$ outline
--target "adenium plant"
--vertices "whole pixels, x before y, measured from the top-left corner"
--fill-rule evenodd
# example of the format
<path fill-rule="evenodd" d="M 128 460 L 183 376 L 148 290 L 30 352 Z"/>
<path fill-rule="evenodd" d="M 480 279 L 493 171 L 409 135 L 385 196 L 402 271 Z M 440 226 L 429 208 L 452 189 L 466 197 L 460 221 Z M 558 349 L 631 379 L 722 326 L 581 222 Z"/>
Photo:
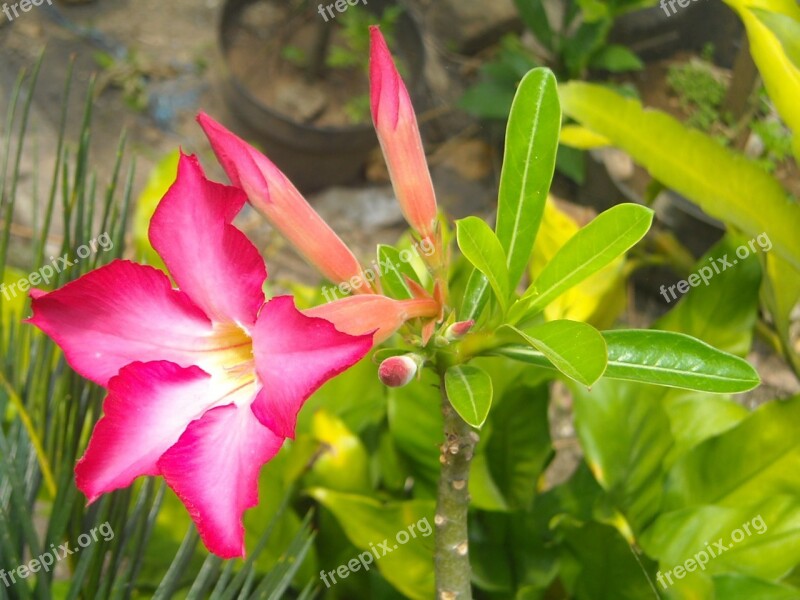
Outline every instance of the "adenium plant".
<path fill-rule="evenodd" d="M 449 250 L 448 225 L 439 213 L 411 100 L 379 29 L 371 28 L 371 111 L 398 200 L 414 235 L 432 251 L 424 255 L 424 272 L 386 273 L 371 283 L 356 257 L 270 160 L 205 114 L 197 117 L 232 185 L 209 182 L 195 157 L 181 156 L 177 178 L 153 216 L 148 235 L 171 275 L 127 261 L 115 261 L 53 292 L 33 291 L 31 322 L 59 343 L 73 369 L 108 390 L 102 416 L 76 469 L 76 484 L 90 502 L 145 475 L 162 476 L 184 503 L 209 551 L 227 559 L 244 555 L 243 512 L 257 503 L 258 472 L 294 434 L 297 414 L 313 391 L 386 342 L 378 375 L 387 386 L 415 385 L 421 369 L 435 371 L 440 389 L 444 421 L 435 519 L 436 537 L 434 556 L 437 599 L 471 598 L 468 527 L 470 465 L 480 429 L 492 407 L 491 376 L 470 362 L 477 357 L 504 356 L 555 371 L 587 388 L 602 376 L 719 393 L 745 391 L 759 382 L 750 364 L 687 336 L 669 332 L 620 330 L 601 333 L 588 324 L 566 320 L 545 320 L 543 310 L 551 301 L 621 256 L 648 232 L 653 212 L 639 205 L 621 204 L 600 215 L 563 246 L 522 292 L 517 290 L 529 264 L 553 173 L 561 117 L 554 76 L 546 69 L 534 69 L 521 81 L 509 120 L 495 229 L 475 216 L 456 222 L 457 256 Z M 335 283 L 358 281 L 350 296 L 300 311 L 289 295 L 266 299 L 262 287 L 268 274 L 256 248 L 231 222 L 247 200 L 327 279 Z M 460 279 L 454 275 L 466 267 L 471 276 Z"/>

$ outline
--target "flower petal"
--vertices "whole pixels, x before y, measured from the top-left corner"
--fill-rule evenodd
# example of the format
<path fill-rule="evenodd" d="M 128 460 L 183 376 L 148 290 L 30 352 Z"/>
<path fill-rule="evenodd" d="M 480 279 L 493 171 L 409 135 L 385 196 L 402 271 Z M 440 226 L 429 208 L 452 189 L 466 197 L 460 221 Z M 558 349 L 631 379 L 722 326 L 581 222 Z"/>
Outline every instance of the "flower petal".
<path fill-rule="evenodd" d="M 249 408 L 230 404 L 211 409 L 200 419 L 191 423 L 179 441 L 163 455 L 158 464 L 167 482 L 185 504 L 205 544 L 210 551 L 224 559 L 244 556 L 244 530 L 242 519 L 244 511 L 258 504 L 258 475 L 261 467 L 279 451 L 284 440 L 259 423 Z"/>
<path fill-rule="evenodd" d="M 387 164 L 395 192 L 406 220 L 424 239 L 428 239 L 436 245 L 437 240 L 434 235 L 436 231 L 437 207 L 435 195 L 415 115 L 407 89 L 398 72 L 384 38 L 377 26 L 370 26 L 371 43 L 370 62 L 371 108 L 374 123 Z"/>
<path fill-rule="evenodd" d="M 198 121 L 206 134 L 218 159 L 234 185 L 242 188 L 255 208 L 265 215 L 270 222 L 295 248 L 303 257 L 333 283 L 349 282 L 354 276 L 364 281 L 363 273 L 357 260 L 350 250 L 286 177 L 269 159 L 202 112 L 198 117 Z M 357 288 L 354 293 L 373 293 L 369 284 Z"/>
<path fill-rule="evenodd" d="M 347 297 L 303 311 L 305 315 L 324 319 L 333 323 L 337 330 L 353 335 L 374 334 L 373 340 L 375 345 L 383 342 L 396 332 L 407 321 L 416 317 L 432 318 L 438 316 L 441 310 L 439 303 L 430 297 L 404 300 L 398 300 L 379 295 L 355 296 Z"/>
<path fill-rule="evenodd" d="M 64 350 L 67 361 L 81 375 L 103 386 L 127 364 L 138 361 L 166 360 L 187 367 L 197 362 L 197 352 L 208 348 L 213 330 L 212 323 L 184 292 L 172 289 L 170 280 L 159 270 L 126 261 L 118 260 L 91 272 L 57 290 L 43 295 L 33 294 L 32 306 L 33 316 L 27 320 L 50 336 Z"/>
<path fill-rule="evenodd" d="M 264 300 L 262 288 L 267 275 L 263 260 L 256 248 L 243 233 L 230 224 L 246 201 L 246 195 L 239 189 L 207 180 L 195 156 L 181 155 L 176 180 L 158 206 L 150 223 L 149 236 L 152 244 L 164 261 L 178 287 L 215 322 L 235 322 L 247 327 L 251 327 Z"/>
<path fill-rule="evenodd" d="M 297 414 L 307 398 L 329 379 L 342 372 L 360 360 L 371 349 L 372 335 L 351 336 L 340 332 L 329 322 L 322 319 L 308 317 L 295 308 L 292 296 L 282 296 L 270 300 L 262 309 L 253 334 L 253 346 L 257 373 L 263 386 L 253 405 L 253 411 L 259 421 L 279 435 L 286 437 L 294 437 Z"/>
<path fill-rule="evenodd" d="M 109 392 L 103 404 L 104 415 L 96 424 L 87 449 L 75 468 L 77 486 L 92 503 L 101 494 L 129 486 L 137 476 L 158 474 L 157 460 L 178 441 L 190 422 L 199 417 L 213 404 L 213 400 L 204 402 L 209 396 L 210 375 L 196 367 L 184 369 L 173 363 L 161 361 L 146 363 L 137 362 L 125 367 L 109 381 Z"/>

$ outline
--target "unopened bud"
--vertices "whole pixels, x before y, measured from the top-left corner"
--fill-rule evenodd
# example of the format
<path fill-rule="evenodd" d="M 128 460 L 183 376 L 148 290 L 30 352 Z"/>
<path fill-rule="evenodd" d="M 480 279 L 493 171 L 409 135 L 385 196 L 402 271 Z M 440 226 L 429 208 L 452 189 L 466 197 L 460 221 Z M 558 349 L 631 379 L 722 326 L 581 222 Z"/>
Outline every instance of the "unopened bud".
<path fill-rule="evenodd" d="M 446 329 L 444 336 L 448 341 L 455 341 L 463 337 L 471 330 L 475 323 L 474 319 L 465 321 L 455 322 Z"/>
<path fill-rule="evenodd" d="M 421 360 L 414 355 L 405 355 L 401 356 L 394 356 L 386 359 L 380 364 L 379 371 L 379 377 L 382 383 L 389 387 L 401 387 L 406 385 L 413 379 L 421 365 Z"/>

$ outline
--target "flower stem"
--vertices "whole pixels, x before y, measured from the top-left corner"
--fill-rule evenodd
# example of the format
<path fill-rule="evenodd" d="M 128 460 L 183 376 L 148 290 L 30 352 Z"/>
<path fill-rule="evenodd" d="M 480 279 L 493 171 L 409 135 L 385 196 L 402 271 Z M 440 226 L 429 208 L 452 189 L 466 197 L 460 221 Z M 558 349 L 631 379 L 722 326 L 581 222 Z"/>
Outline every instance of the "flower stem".
<path fill-rule="evenodd" d="M 440 461 L 441 469 L 438 487 L 435 520 L 436 529 L 435 542 L 435 572 L 437 600 L 468 600 L 472 598 L 471 583 L 471 572 L 468 547 L 468 509 L 469 503 L 468 480 L 470 466 L 478 436 L 453 408 L 448 398 L 442 373 L 440 384 L 444 422 L 444 442 L 441 447 Z"/>

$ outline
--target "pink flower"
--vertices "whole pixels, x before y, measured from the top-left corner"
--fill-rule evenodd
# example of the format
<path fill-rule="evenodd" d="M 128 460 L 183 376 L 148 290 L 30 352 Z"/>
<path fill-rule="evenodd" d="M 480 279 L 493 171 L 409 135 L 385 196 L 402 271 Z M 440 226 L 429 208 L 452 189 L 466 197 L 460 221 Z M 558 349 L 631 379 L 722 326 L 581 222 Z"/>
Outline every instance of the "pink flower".
<path fill-rule="evenodd" d="M 372 117 L 389 170 L 395 192 L 407 221 L 422 237 L 434 243 L 436 250 L 433 257 L 439 260 L 440 245 L 437 239 L 437 203 L 415 115 L 408 91 L 396 68 L 384 38 L 377 26 L 370 26 L 371 44 L 370 72 Z"/>
<path fill-rule="evenodd" d="M 257 250 L 231 222 L 247 200 L 241 190 L 208 181 L 194 157 L 181 156 L 177 179 L 158 207 L 150 225 L 150 238 L 179 289 L 174 289 L 168 277 L 156 269 L 126 261 L 114 261 L 51 293 L 34 290 L 31 322 L 61 345 L 68 362 L 79 374 L 109 389 L 102 416 L 76 469 L 76 485 L 92 502 L 102 494 L 130 485 L 138 475 L 162 475 L 185 504 L 208 549 L 226 559 L 244 555 L 243 512 L 258 503 L 258 472 L 279 450 L 285 438 L 294 436 L 297 414 L 306 399 L 327 380 L 353 365 L 371 349 L 372 336 L 353 336 L 337 331 L 329 321 L 300 314 L 290 296 L 265 299 L 262 287 L 268 273 Z"/>
<path fill-rule="evenodd" d="M 232 184 L 244 190 L 251 204 L 323 275 L 335 284 L 361 281 L 363 285 L 351 284 L 351 289 L 358 295 L 342 299 L 304 311 L 308 315 L 329 320 L 340 331 L 355 335 L 374 333 L 374 344 L 384 341 L 410 319 L 424 319 L 422 341 L 427 344 L 443 314 L 446 287 L 441 270 L 445 259 L 439 232 L 436 200 L 416 120 L 407 90 L 395 67 L 379 28 L 371 27 L 371 102 L 373 119 L 390 172 L 396 195 L 407 220 L 420 236 L 432 244 L 433 252 L 424 257 L 434 274 L 435 285 L 433 295 L 420 287 L 414 290 L 415 299 L 400 301 L 376 294 L 351 251 L 314 210 L 287 178 L 269 159 L 207 115 L 200 113 L 198 120 Z"/>

